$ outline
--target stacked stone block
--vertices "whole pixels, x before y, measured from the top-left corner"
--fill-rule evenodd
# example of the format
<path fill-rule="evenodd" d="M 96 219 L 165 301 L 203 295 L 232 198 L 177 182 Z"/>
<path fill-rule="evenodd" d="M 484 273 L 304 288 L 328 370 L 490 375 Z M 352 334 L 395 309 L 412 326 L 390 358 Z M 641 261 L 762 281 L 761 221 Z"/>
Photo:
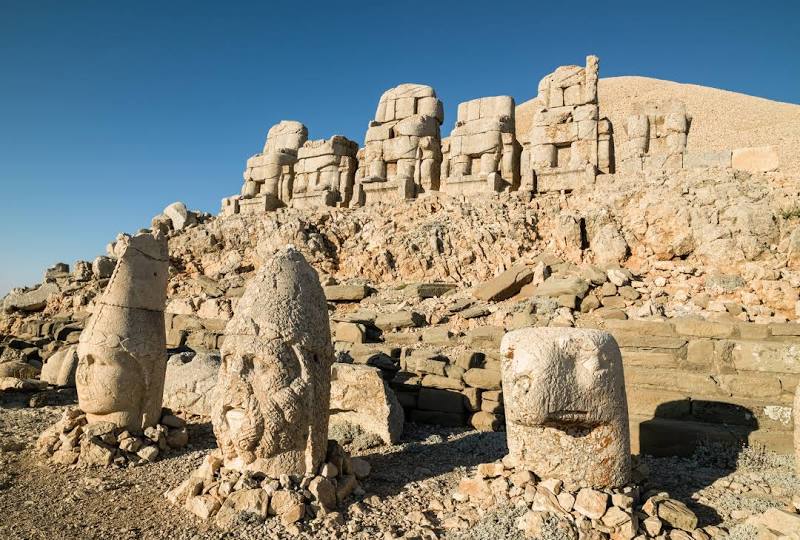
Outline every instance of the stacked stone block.
<path fill-rule="evenodd" d="M 687 114 L 685 104 L 676 100 L 661 102 L 650 102 L 638 105 L 635 113 L 629 116 L 625 125 L 626 139 L 620 146 L 618 156 L 621 171 L 653 171 L 682 169 L 687 145 L 687 137 L 692 118 Z"/>
<path fill-rule="evenodd" d="M 307 141 L 298 151 L 298 160 L 294 168 L 294 178 L 291 193 L 291 206 L 301 208 L 321 206 L 348 206 L 352 196 L 357 165 L 358 144 L 342 136 L 337 135 L 329 139 L 323 140 Z"/>
<path fill-rule="evenodd" d="M 270 128 L 262 152 L 249 158 L 243 175 L 244 179 L 241 195 L 222 199 L 222 214 L 231 214 L 240 213 L 244 214 L 259 213 L 276 209 L 286 205 L 291 198 L 294 167 L 298 158 L 298 151 L 308 139 L 308 129 L 300 122 L 284 120 Z"/>
<path fill-rule="evenodd" d="M 417 84 L 402 84 L 385 92 L 380 99 L 374 121 L 370 122 L 365 138 L 365 147 L 359 153 L 359 167 L 357 172 L 354 204 L 365 204 L 388 197 L 399 200 L 414 198 L 418 193 L 439 189 L 441 164 L 442 160 L 440 127 L 444 117 L 442 102 L 437 98 L 433 87 Z"/>
<path fill-rule="evenodd" d="M 606 328 L 615 337 L 622 351 L 630 416 L 633 451 L 655 454 L 687 454 L 703 440 L 734 444 L 744 441 L 765 446 L 781 453 L 792 453 L 792 401 L 800 373 L 800 324 L 762 324 L 706 321 L 698 319 L 680 318 L 668 320 L 605 321 Z"/>
<path fill-rule="evenodd" d="M 443 191 L 454 194 L 468 194 L 478 192 L 497 192 L 515 190 L 519 183 L 519 145 L 516 140 L 514 132 L 515 104 L 511 96 L 496 96 L 479 98 L 459 104 L 456 123 L 450 137 L 442 143 L 444 157 L 443 166 Z"/>
<path fill-rule="evenodd" d="M 597 87 L 599 60 L 596 56 L 587 56 L 585 67 L 575 66 L 562 66 L 541 80 L 538 90 L 538 106 L 534 113 L 534 119 L 529 138 L 529 146 L 523 153 L 522 163 L 524 168 L 523 189 L 536 192 L 572 190 L 581 185 L 593 183 L 597 172 L 610 172 L 601 170 L 601 166 L 610 167 L 610 124 L 606 120 L 600 127 Z M 602 139 L 607 142 L 602 148 L 604 155 L 600 156 L 601 127 L 603 132 Z"/>

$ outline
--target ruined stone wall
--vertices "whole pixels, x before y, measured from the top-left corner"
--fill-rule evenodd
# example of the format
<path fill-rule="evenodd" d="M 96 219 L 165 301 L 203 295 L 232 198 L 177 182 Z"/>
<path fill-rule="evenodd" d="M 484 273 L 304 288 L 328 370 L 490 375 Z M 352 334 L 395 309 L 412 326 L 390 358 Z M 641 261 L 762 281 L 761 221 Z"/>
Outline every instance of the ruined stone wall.
<path fill-rule="evenodd" d="M 661 321 L 639 320 L 605 321 L 604 326 L 617 340 L 623 355 L 633 451 L 658 454 L 685 454 L 703 440 L 731 443 L 744 440 L 784 453 L 792 453 L 792 400 L 800 375 L 800 323 L 761 324 L 718 322 L 681 318 Z"/>

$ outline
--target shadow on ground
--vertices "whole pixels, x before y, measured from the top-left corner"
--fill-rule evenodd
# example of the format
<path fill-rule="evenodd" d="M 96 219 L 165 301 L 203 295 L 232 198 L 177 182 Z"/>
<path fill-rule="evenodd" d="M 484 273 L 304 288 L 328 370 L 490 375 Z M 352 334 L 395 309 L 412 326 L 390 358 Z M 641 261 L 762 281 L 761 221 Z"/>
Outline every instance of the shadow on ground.
<path fill-rule="evenodd" d="M 397 450 L 386 453 L 377 452 L 364 455 L 371 465 L 372 472 L 364 488 L 373 493 L 384 496 L 397 494 L 409 483 L 421 481 L 457 470 L 500 459 L 507 453 L 506 432 L 484 433 L 455 428 L 437 428 L 435 433 L 431 433 L 432 429 L 408 423 L 400 446 Z"/>

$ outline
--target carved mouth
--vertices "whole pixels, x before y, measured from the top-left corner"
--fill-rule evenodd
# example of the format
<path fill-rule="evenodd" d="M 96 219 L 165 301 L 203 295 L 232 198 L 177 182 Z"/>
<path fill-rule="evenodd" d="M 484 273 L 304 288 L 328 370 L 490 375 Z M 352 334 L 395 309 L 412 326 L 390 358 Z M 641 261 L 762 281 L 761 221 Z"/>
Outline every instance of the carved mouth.
<path fill-rule="evenodd" d="M 588 411 L 576 410 L 558 410 L 549 412 L 547 416 L 547 422 L 576 423 L 583 423 L 588 415 Z"/>

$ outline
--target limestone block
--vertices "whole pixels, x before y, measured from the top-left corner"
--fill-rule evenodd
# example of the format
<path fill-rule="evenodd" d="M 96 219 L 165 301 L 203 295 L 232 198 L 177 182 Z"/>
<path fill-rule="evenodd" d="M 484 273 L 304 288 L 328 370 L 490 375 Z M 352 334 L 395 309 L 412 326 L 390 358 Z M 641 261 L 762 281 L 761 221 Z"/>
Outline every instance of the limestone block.
<path fill-rule="evenodd" d="M 522 264 L 517 264 L 488 281 L 478 286 L 472 294 L 477 298 L 483 300 L 499 301 L 504 300 L 513 296 L 519 292 L 521 288 L 532 281 L 534 274 L 533 268 Z"/>
<path fill-rule="evenodd" d="M 727 168 L 731 168 L 731 159 L 732 155 L 730 150 L 724 150 L 724 151 L 692 153 L 683 154 L 683 164 L 684 168 L 708 168 L 712 167 Z"/>
<path fill-rule="evenodd" d="M 739 148 L 732 151 L 731 166 L 735 169 L 744 170 L 750 172 L 767 172 L 775 170 L 779 168 L 779 157 L 775 146 L 765 146 L 761 147 Z"/>
<path fill-rule="evenodd" d="M 116 261 L 110 257 L 100 256 L 93 260 L 92 267 L 93 276 L 97 279 L 103 279 L 110 278 L 116 265 Z"/>
<path fill-rule="evenodd" d="M 797 476 L 800 476 L 800 385 L 797 386 L 793 406 L 794 428 L 794 439 L 795 461 Z"/>
<path fill-rule="evenodd" d="M 157 423 L 161 416 L 162 400 L 166 362 L 166 340 L 164 313 L 169 264 L 166 238 L 157 233 L 118 237 L 114 251 L 118 258 L 117 265 L 104 292 L 80 337 L 77 352 L 79 360 L 75 378 L 80 408 L 84 411 L 90 424 L 103 421 L 138 432 Z"/>
<path fill-rule="evenodd" d="M 382 378 L 380 370 L 370 366 L 334 363 L 331 372 L 330 425 L 349 423 L 356 425 L 366 432 L 376 435 L 387 444 L 393 444 L 398 441 L 403 432 L 404 416 L 403 409 L 394 393 Z"/>
<path fill-rule="evenodd" d="M 590 487 L 608 487 L 625 485 L 630 479 L 630 441 L 624 377 L 619 349 L 611 335 L 599 330 L 564 328 L 528 328 L 508 332 L 501 343 L 503 392 L 508 438 L 509 454 L 541 478 L 556 478 Z"/>
<path fill-rule="evenodd" d="M 330 393 L 330 371 L 333 355 L 326 300 L 316 272 L 294 248 L 286 248 L 267 260 L 247 285 L 244 293 L 237 303 L 234 315 L 227 325 L 221 353 L 222 359 L 217 386 L 219 395 L 212 409 L 212 425 L 226 467 L 241 470 L 252 470 L 274 477 L 284 474 L 314 474 L 326 455 Z"/>
<path fill-rule="evenodd" d="M 171 356 L 167 363 L 164 390 L 164 406 L 172 410 L 199 416 L 210 416 L 213 404 L 217 396 L 216 388 L 220 365 L 220 357 L 211 353 L 182 353 Z"/>
<path fill-rule="evenodd" d="M 369 295 L 369 289 L 364 285 L 357 285 L 332 285 L 324 287 L 324 293 L 327 300 L 335 302 L 357 302 L 362 300 Z"/>

